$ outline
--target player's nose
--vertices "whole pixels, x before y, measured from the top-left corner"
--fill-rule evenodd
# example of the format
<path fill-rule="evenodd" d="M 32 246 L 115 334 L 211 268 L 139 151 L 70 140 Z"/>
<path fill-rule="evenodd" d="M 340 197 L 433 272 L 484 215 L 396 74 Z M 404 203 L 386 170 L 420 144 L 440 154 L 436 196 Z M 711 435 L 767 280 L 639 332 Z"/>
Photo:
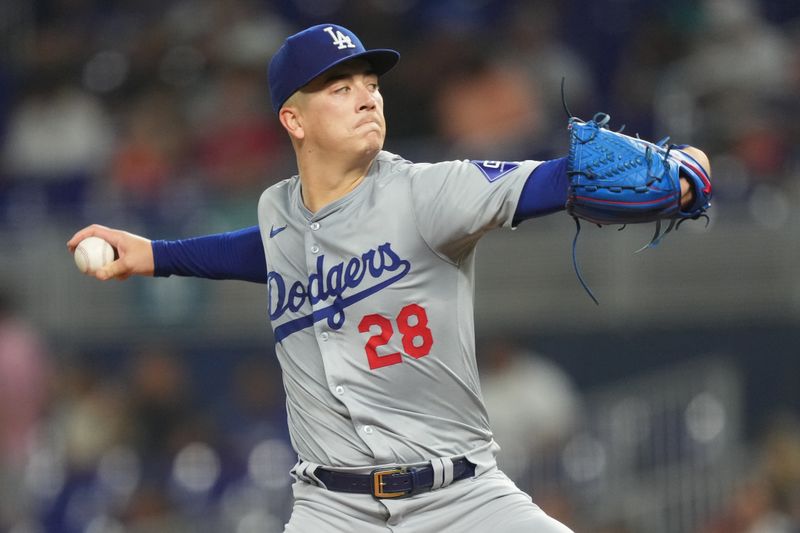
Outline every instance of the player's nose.
<path fill-rule="evenodd" d="M 358 100 L 359 110 L 370 110 L 374 109 L 377 105 L 378 101 L 376 92 L 372 90 L 366 86 L 360 86 L 358 90 Z"/>

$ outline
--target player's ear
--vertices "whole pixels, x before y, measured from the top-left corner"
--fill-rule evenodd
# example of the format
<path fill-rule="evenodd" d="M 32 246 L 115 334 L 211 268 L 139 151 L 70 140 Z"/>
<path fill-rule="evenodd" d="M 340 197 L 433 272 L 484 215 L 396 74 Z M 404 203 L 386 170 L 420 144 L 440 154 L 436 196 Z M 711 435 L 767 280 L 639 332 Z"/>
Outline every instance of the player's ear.
<path fill-rule="evenodd" d="M 279 112 L 279 120 L 291 137 L 299 140 L 304 138 L 304 131 L 300 114 L 298 109 L 294 106 L 283 106 Z"/>

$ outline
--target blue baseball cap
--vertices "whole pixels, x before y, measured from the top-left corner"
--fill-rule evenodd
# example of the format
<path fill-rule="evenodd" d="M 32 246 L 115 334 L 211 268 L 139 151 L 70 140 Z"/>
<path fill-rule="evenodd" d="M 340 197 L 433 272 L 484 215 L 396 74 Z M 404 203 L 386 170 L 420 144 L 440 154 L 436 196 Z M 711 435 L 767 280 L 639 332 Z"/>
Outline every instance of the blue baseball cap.
<path fill-rule="evenodd" d="M 351 31 L 341 26 L 333 24 L 320 24 L 306 29 L 289 37 L 270 60 L 268 75 L 273 110 L 277 113 L 290 96 L 313 79 L 334 66 L 351 59 L 362 58 L 369 62 L 375 74 L 380 75 L 388 71 L 396 64 L 401 55 L 396 51 L 389 49 L 380 49 L 366 50 L 357 36 Z"/>

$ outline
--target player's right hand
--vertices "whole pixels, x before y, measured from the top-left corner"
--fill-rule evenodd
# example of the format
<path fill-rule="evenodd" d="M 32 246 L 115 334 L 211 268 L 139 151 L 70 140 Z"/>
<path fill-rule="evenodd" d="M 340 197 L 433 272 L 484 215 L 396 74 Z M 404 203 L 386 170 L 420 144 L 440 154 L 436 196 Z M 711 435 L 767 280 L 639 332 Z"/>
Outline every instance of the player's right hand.
<path fill-rule="evenodd" d="M 94 236 L 104 239 L 115 249 L 115 260 L 90 274 L 100 280 L 107 280 L 112 279 L 123 280 L 133 275 L 153 276 L 154 272 L 154 261 L 151 242 L 149 239 L 123 231 L 106 227 L 101 225 L 94 224 L 78 231 L 67 243 L 68 250 L 73 253 L 80 242 L 87 237 Z"/>

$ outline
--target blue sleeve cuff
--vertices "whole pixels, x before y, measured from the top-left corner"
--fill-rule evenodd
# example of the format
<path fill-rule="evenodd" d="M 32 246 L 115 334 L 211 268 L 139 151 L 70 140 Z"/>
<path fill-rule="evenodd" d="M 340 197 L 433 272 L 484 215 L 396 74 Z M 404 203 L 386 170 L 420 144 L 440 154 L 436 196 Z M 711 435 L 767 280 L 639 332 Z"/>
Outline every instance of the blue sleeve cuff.
<path fill-rule="evenodd" d="M 553 213 L 564 209 L 567 199 L 569 182 L 567 176 L 567 158 L 562 158 L 546 161 L 537 166 L 527 179 L 520 196 L 513 221 L 514 226 L 525 220 Z"/>

